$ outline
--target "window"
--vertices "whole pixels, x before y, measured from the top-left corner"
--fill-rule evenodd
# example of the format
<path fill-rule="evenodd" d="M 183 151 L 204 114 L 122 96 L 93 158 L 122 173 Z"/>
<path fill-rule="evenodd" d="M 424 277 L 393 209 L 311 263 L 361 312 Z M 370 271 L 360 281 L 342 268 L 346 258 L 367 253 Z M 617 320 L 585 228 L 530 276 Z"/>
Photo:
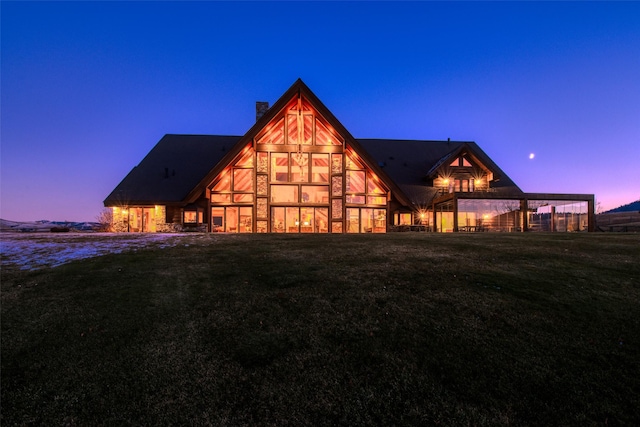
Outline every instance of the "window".
<path fill-rule="evenodd" d="M 293 97 L 284 110 L 259 132 L 253 142 L 253 148 L 248 145 L 210 185 L 211 218 L 211 230 L 229 232 L 307 232 L 311 233 L 334 232 L 366 232 L 386 229 L 386 213 L 389 191 L 352 148 L 346 148 L 344 139 L 301 97 Z M 202 222 L 197 217 L 187 219 Z"/>
<path fill-rule="evenodd" d="M 329 198 L 329 186 L 302 186 L 301 203 L 328 204 Z"/>
<path fill-rule="evenodd" d="M 224 231 L 224 209 L 226 208 L 220 207 L 213 207 L 211 213 L 212 220 L 212 224 L 211 231 L 214 232 L 220 232 Z"/>
<path fill-rule="evenodd" d="M 218 182 L 214 185 L 213 190 L 213 191 L 218 192 L 226 192 L 230 191 L 230 177 L 228 171 L 221 174 L 221 177 Z"/>
<path fill-rule="evenodd" d="M 256 144 L 271 144 L 280 145 L 284 144 L 284 118 L 282 118 L 271 128 L 267 127 L 267 131 L 256 139 Z"/>
<path fill-rule="evenodd" d="M 211 196 L 211 202 L 214 203 L 229 203 L 231 199 L 231 195 L 229 194 L 212 193 Z"/>
<path fill-rule="evenodd" d="M 363 195 L 347 195 L 346 198 L 346 203 L 357 204 L 364 204 L 365 202 L 365 196 Z"/>
<path fill-rule="evenodd" d="M 346 174 L 346 192 L 351 193 L 365 193 L 365 172 L 361 171 L 349 170 Z"/>
<path fill-rule="evenodd" d="M 271 185 L 271 203 L 298 203 L 298 192 L 299 186 L 295 185 Z"/>
<path fill-rule="evenodd" d="M 386 205 L 386 197 L 384 196 L 367 196 L 367 204 L 374 205 Z"/>
<path fill-rule="evenodd" d="M 412 225 L 412 214 L 410 213 L 396 213 L 394 216 L 394 225 Z"/>
<path fill-rule="evenodd" d="M 368 173 L 367 178 L 367 192 L 370 193 L 381 194 L 385 193 L 384 189 L 379 185 L 377 179 L 374 175 Z"/>
<path fill-rule="evenodd" d="M 472 164 L 464 157 L 462 156 L 455 159 L 455 160 L 451 162 L 450 167 L 472 167 Z"/>
<path fill-rule="evenodd" d="M 308 169 L 308 165 L 309 153 L 292 153 L 291 158 L 291 182 L 309 182 Z"/>
<path fill-rule="evenodd" d="M 316 145 L 342 145 L 343 142 L 341 138 L 329 131 L 325 125 L 320 122 L 320 120 L 316 119 Z"/>
<path fill-rule="evenodd" d="M 329 178 L 329 154 L 312 154 L 312 182 L 321 183 L 327 183 Z"/>
<path fill-rule="evenodd" d="M 288 182 L 288 153 L 271 153 L 271 182 Z"/>
<path fill-rule="evenodd" d="M 253 167 L 253 152 L 254 151 L 250 150 L 234 165 L 237 167 Z"/>
<path fill-rule="evenodd" d="M 184 223 L 196 223 L 197 215 L 196 211 L 185 211 L 184 214 Z"/>
<path fill-rule="evenodd" d="M 253 169 L 234 169 L 233 174 L 234 175 L 233 188 L 234 191 L 247 192 L 253 192 Z"/>
<path fill-rule="evenodd" d="M 253 194 L 234 194 L 233 197 L 233 202 L 236 203 L 252 203 L 253 201 Z"/>

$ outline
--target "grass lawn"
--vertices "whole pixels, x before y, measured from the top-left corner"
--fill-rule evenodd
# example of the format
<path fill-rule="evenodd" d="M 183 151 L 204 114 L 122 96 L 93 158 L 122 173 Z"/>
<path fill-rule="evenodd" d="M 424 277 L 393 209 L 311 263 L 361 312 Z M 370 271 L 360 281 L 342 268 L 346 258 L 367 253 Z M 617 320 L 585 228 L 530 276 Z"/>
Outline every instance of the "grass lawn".
<path fill-rule="evenodd" d="M 1 425 L 504 425 L 640 425 L 640 234 L 444 234 L 396 233 L 383 235 L 197 235 L 180 237 L 178 246 L 162 249 L 157 247 L 87 259 L 35 271 L 22 271 L 3 264 L 1 275 Z"/>

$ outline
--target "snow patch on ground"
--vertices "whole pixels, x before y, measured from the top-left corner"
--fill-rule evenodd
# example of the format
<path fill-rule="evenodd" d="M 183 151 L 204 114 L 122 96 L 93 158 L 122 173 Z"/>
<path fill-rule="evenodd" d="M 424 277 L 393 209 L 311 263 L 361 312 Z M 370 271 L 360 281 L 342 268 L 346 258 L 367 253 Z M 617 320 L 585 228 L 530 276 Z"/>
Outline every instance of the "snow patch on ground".
<path fill-rule="evenodd" d="M 112 253 L 119 253 L 151 247 L 165 248 L 175 246 L 180 240 L 181 234 L 128 234 L 106 233 L 31 233 L 27 234 L 17 233 L 0 233 L 0 253 L 3 266 L 15 266 L 23 270 L 32 270 L 47 267 L 55 267 L 76 260 L 94 257 Z"/>

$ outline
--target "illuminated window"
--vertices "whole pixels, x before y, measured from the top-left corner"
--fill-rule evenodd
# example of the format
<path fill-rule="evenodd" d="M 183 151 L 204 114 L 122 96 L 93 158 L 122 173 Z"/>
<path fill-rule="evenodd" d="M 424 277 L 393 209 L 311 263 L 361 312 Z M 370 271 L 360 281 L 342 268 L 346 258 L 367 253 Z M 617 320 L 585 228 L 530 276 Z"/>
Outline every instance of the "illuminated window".
<path fill-rule="evenodd" d="M 214 203 L 229 203 L 231 200 L 231 195 L 229 194 L 212 193 L 211 196 L 211 202 Z"/>
<path fill-rule="evenodd" d="M 271 182 L 288 182 L 288 153 L 271 153 Z"/>
<path fill-rule="evenodd" d="M 354 208 L 347 208 L 346 211 L 347 233 L 360 233 L 360 225 L 359 217 L 360 209 Z"/>
<path fill-rule="evenodd" d="M 367 204 L 374 205 L 386 205 L 386 197 L 384 196 L 367 196 Z"/>
<path fill-rule="evenodd" d="M 236 203 L 252 203 L 253 201 L 253 194 L 245 194 L 239 193 L 241 194 L 234 194 L 233 197 L 233 202 Z"/>
<path fill-rule="evenodd" d="M 312 154 L 312 182 L 328 183 L 329 174 L 329 154 Z"/>
<path fill-rule="evenodd" d="M 394 216 L 394 221 L 395 225 L 412 225 L 413 221 L 412 220 L 412 214 L 410 213 L 396 213 Z"/>
<path fill-rule="evenodd" d="M 253 190 L 253 169 L 234 169 L 233 174 L 233 191 L 252 192 Z"/>
<path fill-rule="evenodd" d="M 276 203 L 298 203 L 298 191 L 299 187 L 296 185 L 271 185 L 271 202 Z"/>
<path fill-rule="evenodd" d="M 268 128 L 267 131 L 256 139 L 257 144 L 274 144 L 279 145 L 284 144 L 284 118 L 282 118 L 272 128 Z"/>
<path fill-rule="evenodd" d="M 360 233 L 382 233 L 386 232 L 386 209 L 361 209 L 360 212 Z"/>
<path fill-rule="evenodd" d="M 252 215 L 253 207 L 239 207 L 239 233 L 249 233 L 253 231 L 252 222 Z"/>
<path fill-rule="evenodd" d="M 450 165 L 452 167 L 472 167 L 471 163 L 464 157 L 460 157 L 456 158 Z"/>
<path fill-rule="evenodd" d="M 196 211 L 185 211 L 184 214 L 184 223 L 196 223 L 197 218 Z"/>
<path fill-rule="evenodd" d="M 357 159 L 355 154 L 351 152 L 347 151 L 347 154 L 345 158 L 345 167 L 348 169 L 360 169 L 360 170 L 364 169 L 364 167 L 362 163 Z"/>
<path fill-rule="evenodd" d="M 291 182 L 309 182 L 308 165 L 309 153 L 293 153 L 291 156 Z"/>
<path fill-rule="evenodd" d="M 357 204 L 364 204 L 365 202 L 365 196 L 363 195 L 346 195 L 346 203 Z"/>
<path fill-rule="evenodd" d="M 329 200 L 329 186 L 302 186 L 301 203 L 328 204 Z"/>
<path fill-rule="evenodd" d="M 220 232 L 224 231 L 225 208 L 221 207 L 215 207 L 211 209 L 212 226 L 210 231 L 214 232 Z"/>
<path fill-rule="evenodd" d="M 349 170 L 346 174 L 346 192 L 351 193 L 365 193 L 365 171 L 359 171 Z"/>
<path fill-rule="evenodd" d="M 342 139 L 338 136 L 330 132 L 324 125 L 320 120 L 316 119 L 316 145 L 342 145 L 343 143 Z"/>
<path fill-rule="evenodd" d="M 368 193 L 381 194 L 385 193 L 384 189 L 378 184 L 371 174 L 367 174 L 367 191 Z"/>
<path fill-rule="evenodd" d="M 222 173 L 220 180 L 214 185 L 213 190 L 213 191 L 217 192 L 221 192 L 230 191 L 231 187 L 230 186 L 230 175 L 227 170 L 227 172 Z"/>
<path fill-rule="evenodd" d="M 253 150 L 249 150 L 238 162 L 236 162 L 235 166 L 240 167 L 253 167 Z"/>

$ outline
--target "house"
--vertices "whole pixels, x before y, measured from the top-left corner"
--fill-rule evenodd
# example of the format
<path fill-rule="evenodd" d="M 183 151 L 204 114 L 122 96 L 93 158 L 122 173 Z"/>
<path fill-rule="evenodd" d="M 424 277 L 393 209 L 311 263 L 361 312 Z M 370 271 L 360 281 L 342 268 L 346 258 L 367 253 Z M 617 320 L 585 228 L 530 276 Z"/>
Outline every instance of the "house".
<path fill-rule="evenodd" d="M 356 139 L 301 80 L 297 80 L 270 109 L 266 103 L 257 103 L 255 124 L 242 136 L 197 135 L 165 135 L 140 163 L 122 181 L 104 201 L 104 206 L 112 208 L 114 227 L 120 231 L 138 232 L 197 231 L 245 233 L 382 233 L 393 230 L 420 230 L 440 232 L 519 231 L 594 231 L 594 196 L 590 194 L 554 194 L 524 193 L 475 142 L 411 140 Z"/>

